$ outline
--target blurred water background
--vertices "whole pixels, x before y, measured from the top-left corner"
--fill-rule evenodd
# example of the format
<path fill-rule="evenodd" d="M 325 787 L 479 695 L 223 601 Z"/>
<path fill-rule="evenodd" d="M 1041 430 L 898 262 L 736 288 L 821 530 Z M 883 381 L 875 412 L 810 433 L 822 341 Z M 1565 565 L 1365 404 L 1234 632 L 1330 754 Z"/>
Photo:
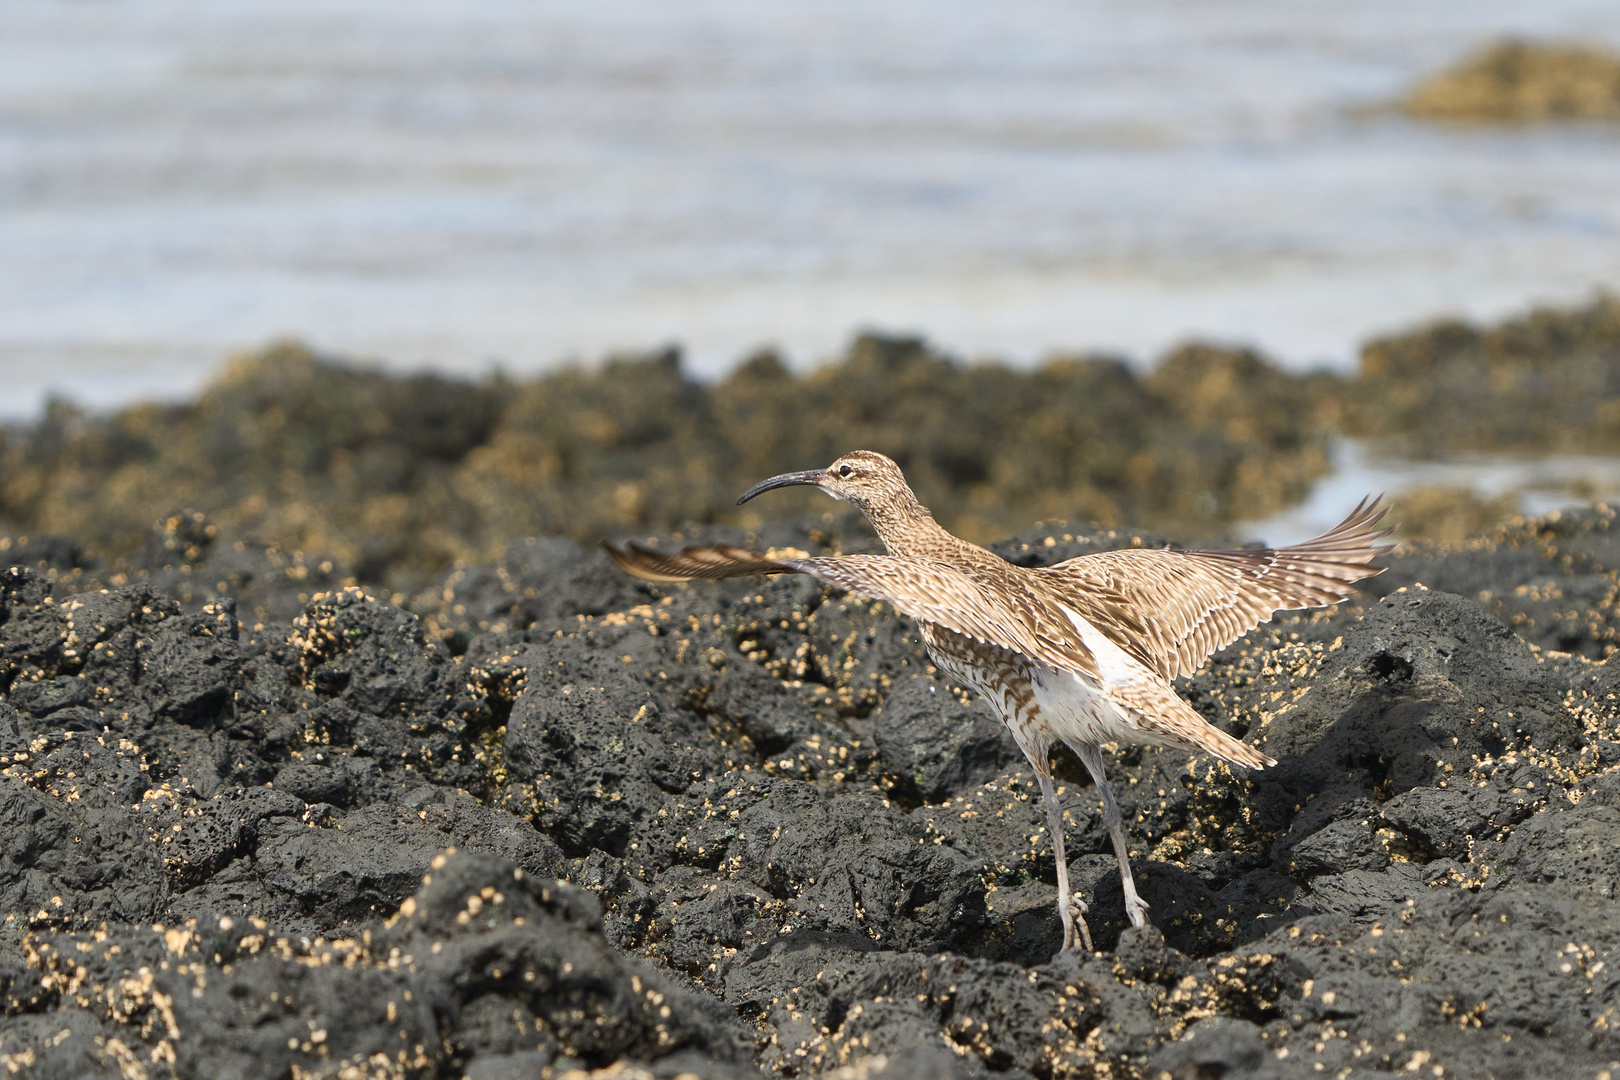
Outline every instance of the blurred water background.
<path fill-rule="evenodd" d="M 1620 501 L 1620 458 L 1610 455 L 1542 455 L 1462 453 L 1448 456 L 1446 460 L 1417 460 L 1384 451 L 1366 439 L 1335 439 L 1331 473 L 1317 482 L 1303 502 L 1263 518 L 1236 523 L 1231 530 L 1235 536 L 1262 539 L 1273 545 L 1300 542 L 1324 532 L 1345 517 L 1346 509 L 1368 494 L 1385 493 L 1396 498 L 1398 512 L 1393 520 L 1403 534 L 1455 541 L 1475 530 L 1491 516 L 1542 515 L 1585 501 Z M 1427 514 L 1413 521 L 1413 492 L 1421 504 L 1439 498 L 1448 503 L 1462 502 L 1466 517 L 1450 530 Z"/>
<path fill-rule="evenodd" d="M 1349 368 L 1364 340 L 1445 314 L 1494 319 L 1541 302 L 1578 303 L 1620 282 L 1620 128 L 1601 124 L 1449 126 L 1413 122 L 1392 106 L 1414 83 L 1487 41 L 1508 36 L 1620 46 L 1620 7 L 1611 0 L 1294 2 L 1162 0 L 748 4 L 725 0 L 587 5 L 507 0 L 286 0 L 277 4 L 167 0 L 2 0 L 0 25 L 0 419 L 34 418 L 51 392 L 95 408 L 193 395 L 228 353 L 284 336 L 398 369 L 531 373 L 621 350 L 681 343 L 689 370 L 715 378 L 767 343 L 801 370 L 835 353 L 861 328 L 920 333 L 952 355 L 1032 363 L 1053 351 L 1112 350 L 1141 365 L 1188 338 L 1257 346 L 1284 369 Z M 1609 458 L 1549 459 L 1533 482 L 1488 454 L 1439 480 L 1490 497 L 1503 482 L 1600 495 L 1620 486 Z M 1317 502 L 1376 486 L 1407 467 L 1348 443 Z M 1312 504 L 1254 525 L 1276 540 L 1318 524 Z"/>
<path fill-rule="evenodd" d="M 1443 313 L 1494 316 L 1542 301 L 1572 302 L 1620 279 L 1620 137 L 1604 126 L 1451 129 L 1411 123 L 1387 106 L 1417 79 L 1502 34 L 1620 44 L 1620 6 L 1608 0 L 1329 3 L 1183 0 L 745 4 L 726 0 L 588 5 L 535 2 L 10 0 L 0 6 L 0 362 L 6 415 L 33 415 L 48 388 L 93 404 L 190 393 L 227 352 L 285 334 L 394 365 L 527 371 L 620 348 L 683 342 L 694 370 L 717 373 L 763 342 L 803 364 L 832 353 L 860 326 L 921 332 L 956 354 L 1032 360 L 1053 349 L 1115 349 L 1142 360 L 1190 336 L 1257 344 L 1287 366 L 1347 365 L 1363 338 Z"/>

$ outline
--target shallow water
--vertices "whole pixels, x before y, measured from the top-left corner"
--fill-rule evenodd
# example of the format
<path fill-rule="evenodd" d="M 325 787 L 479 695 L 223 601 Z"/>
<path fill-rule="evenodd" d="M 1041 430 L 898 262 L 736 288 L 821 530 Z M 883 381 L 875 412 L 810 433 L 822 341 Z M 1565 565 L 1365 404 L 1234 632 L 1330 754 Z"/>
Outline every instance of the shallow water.
<path fill-rule="evenodd" d="M 1365 336 L 1451 311 L 1489 317 L 1545 300 L 1574 302 L 1620 277 L 1620 133 L 1589 127 L 1464 132 L 1413 125 L 1379 108 L 1416 79 L 1502 32 L 1620 43 L 1620 5 L 1604 0 L 1325 3 L 1179 0 L 743 4 L 727 0 L 589 5 L 508 1 L 370 0 L 34 2 L 0 1 L 0 339 L 1 415 L 31 415 L 48 387 L 94 404 L 191 392 L 228 350 L 292 334 L 341 353 L 455 370 L 534 369 L 616 348 L 684 341 L 698 371 L 717 372 L 759 343 L 777 343 L 801 364 L 831 353 L 859 326 L 921 331 L 960 354 L 1032 359 L 1052 349 L 1115 349 L 1144 358 L 1191 334 L 1260 344 L 1291 366 L 1347 362 Z"/>
<path fill-rule="evenodd" d="M 1362 497 L 1383 493 L 1393 498 L 1416 488 L 1439 488 L 1469 492 L 1486 500 L 1509 494 L 1516 496 L 1518 512 L 1534 516 L 1596 500 L 1620 501 L 1620 457 L 1592 455 L 1558 455 L 1527 459 L 1506 455 L 1460 454 L 1443 461 L 1413 461 L 1383 452 L 1367 440 L 1339 439 L 1333 448 L 1333 471 L 1316 484 L 1304 503 L 1262 520 L 1239 523 L 1231 528 L 1235 536 L 1261 540 L 1274 546 L 1299 542 L 1321 534 L 1339 522 Z"/>

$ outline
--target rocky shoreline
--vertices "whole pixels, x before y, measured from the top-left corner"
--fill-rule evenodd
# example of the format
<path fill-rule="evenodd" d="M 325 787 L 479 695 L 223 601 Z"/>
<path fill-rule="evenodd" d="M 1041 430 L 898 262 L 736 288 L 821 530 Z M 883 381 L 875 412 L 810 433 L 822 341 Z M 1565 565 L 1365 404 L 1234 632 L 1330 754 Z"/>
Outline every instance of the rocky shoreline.
<path fill-rule="evenodd" d="M 1503 40 L 1482 47 L 1450 69 L 1428 77 L 1410 91 L 1400 104 L 1402 111 L 1415 119 L 1454 123 L 1518 124 L 1581 121 L 1612 122 L 1620 118 L 1620 58 L 1612 50 L 1586 42 L 1568 43 Z"/>
<path fill-rule="evenodd" d="M 204 518 L 170 519 L 135 568 L 86 566 L 65 543 L 9 547 L 15 565 L 0 577 L 0 997 L 0 1065 L 37 1077 L 533 1077 L 596 1069 L 606 1076 L 1310 1076 L 1595 1077 L 1619 1059 L 1620 677 L 1620 533 L 1607 506 L 1502 527 L 1465 545 L 1400 553 L 1354 604 L 1261 627 L 1185 684 L 1204 715 L 1282 761 L 1252 776 L 1174 751 L 1131 749 L 1110 761 L 1156 930 L 1126 930 L 1118 879 L 1082 767 L 1059 761 L 1074 865 L 1102 954 L 1055 959 L 1054 874 L 1033 777 L 991 715 L 937 679 L 905 619 L 802 579 L 660 588 L 625 579 L 599 553 L 559 539 L 516 543 L 495 564 L 449 572 L 415 597 L 379 597 L 341 586 L 347 567 L 221 537 Z M 721 539 L 764 546 L 851 550 L 873 543 L 855 521 L 829 516 L 742 530 L 705 527 L 662 542 Z M 1030 564 L 1161 539 L 1133 532 L 1046 526 L 997 545 L 1007 557 Z"/>
<path fill-rule="evenodd" d="M 692 377 L 675 349 L 517 379 L 394 374 L 283 345 L 232 361 L 193 402 L 138 405 L 100 416 L 58 400 L 34 423 L 0 426 L 0 537 L 72 537 L 44 555 L 68 569 L 104 566 L 132 574 L 157 564 L 144 548 L 154 517 L 173 515 L 164 543 L 185 563 L 214 539 L 191 520 L 195 511 L 230 537 L 254 537 L 284 552 L 322 552 L 362 585 L 412 599 L 451 566 L 488 567 L 527 536 L 565 536 L 590 545 L 620 529 L 664 532 L 690 522 L 760 528 L 757 508 L 735 506 L 736 495 L 765 476 L 825 463 L 854 448 L 891 455 L 943 526 L 975 542 L 994 542 L 1043 519 L 1070 518 L 1200 539 L 1296 505 L 1331 468 L 1334 439 L 1355 436 L 1415 460 L 1465 453 L 1620 455 L 1620 300 L 1601 296 L 1580 307 L 1539 309 L 1485 328 L 1449 320 L 1367 342 L 1357 373 L 1295 373 L 1250 350 L 1189 343 L 1144 367 L 1104 354 L 1055 356 L 1034 369 L 954 359 L 913 338 L 862 335 L 843 356 L 802 374 L 763 351 L 714 384 Z M 1426 507 L 1396 508 L 1408 539 L 1440 539 L 1450 518 L 1494 524 L 1493 509 L 1462 493 L 1442 493 Z M 784 516 L 821 510 L 814 492 L 782 492 L 771 509 Z M 1571 500 L 1610 497 L 1595 490 L 1570 492 Z"/>

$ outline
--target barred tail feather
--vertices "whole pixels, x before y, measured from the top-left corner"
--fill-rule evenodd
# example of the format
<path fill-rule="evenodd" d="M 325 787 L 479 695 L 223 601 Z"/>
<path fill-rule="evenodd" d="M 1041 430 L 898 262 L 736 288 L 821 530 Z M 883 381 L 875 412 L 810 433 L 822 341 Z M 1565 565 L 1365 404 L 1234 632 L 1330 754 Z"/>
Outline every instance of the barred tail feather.
<path fill-rule="evenodd" d="M 1210 724 L 1166 683 L 1145 680 L 1132 686 L 1108 686 L 1105 691 L 1111 700 L 1135 719 L 1143 731 L 1156 741 L 1202 751 L 1234 765 L 1252 769 L 1262 769 L 1278 764 L 1275 760 Z"/>

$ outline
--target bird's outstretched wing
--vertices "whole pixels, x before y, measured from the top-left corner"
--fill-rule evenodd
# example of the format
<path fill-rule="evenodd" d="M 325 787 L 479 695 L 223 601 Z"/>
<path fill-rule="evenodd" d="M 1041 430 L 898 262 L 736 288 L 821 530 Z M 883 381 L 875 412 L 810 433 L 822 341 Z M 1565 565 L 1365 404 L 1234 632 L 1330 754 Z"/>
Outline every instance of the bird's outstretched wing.
<path fill-rule="evenodd" d="M 1350 584 L 1383 572 L 1369 563 L 1390 548 L 1375 542 L 1392 530 L 1377 527 L 1386 512 L 1380 498 L 1364 499 L 1338 526 L 1311 540 L 1282 548 L 1228 551 L 1120 550 L 1085 555 L 1036 572 L 1057 587 L 1066 606 L 1071 606 L 1133 658 L 1168 680 L 1190 674 L 1210 655 L 1280 611 L 1326 605 L 1347 599 Z"/>
<path fill-rule="evenodd" d="M 976 640 L 1032 656 L 1042 655 L 1042 646 L 1022 619 L 971 577 L 954 567 L 932 559 L 882 555 L 851 555 L 819 558 L 773 557 L 730 546 L 693 547 L 674 553 L 660 553 L 630 542 L 623 549 L 607 546 L 608 553 L 621 568 L 642 579 L 664 582 L 790 573 L 811 575 L 850 592 L 891 604 L 899 612 Z"/>
<path fill-rule="evenodd" d="M 617 566 L 636 577 L 653 582 L 675 582 L 689 580 L 709 580 L 800 572 L 782 560 L 730 545 L 718 545 L 710 547 L 688 547 L 673 553 L 660 552 L 628 541 L 623 549 L 607 544 L 602 545 Z"/>

